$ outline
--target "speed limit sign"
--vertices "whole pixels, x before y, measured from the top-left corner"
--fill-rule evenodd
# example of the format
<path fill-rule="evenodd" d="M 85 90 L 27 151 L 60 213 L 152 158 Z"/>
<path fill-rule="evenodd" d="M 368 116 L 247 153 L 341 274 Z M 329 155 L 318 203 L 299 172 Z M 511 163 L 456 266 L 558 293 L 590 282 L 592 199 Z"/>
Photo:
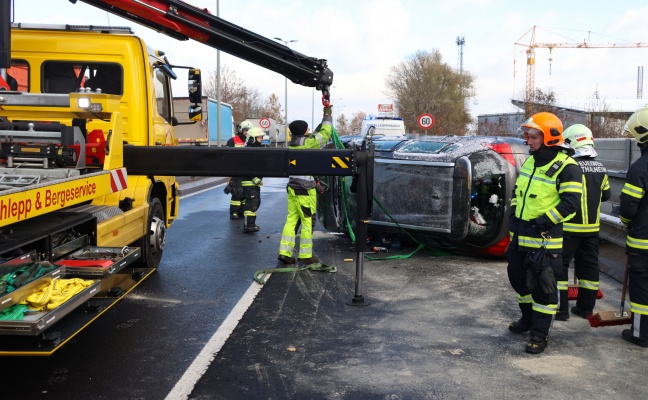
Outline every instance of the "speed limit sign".
<path fill-rule="evenodd" d="M 271 124 L 269 119 L 267 118 L 261 118 L 259 122 L 260 127 L 264 129 L 269 129 Z"/>
<path fill-rule="evenodd" d="M 427 130 L 431 128 L 434 125 L 435 121 L 434 117 L 430 114 L 424 113 L 419 116 L 417 120 L 418 126 L 422 129 Z"/>

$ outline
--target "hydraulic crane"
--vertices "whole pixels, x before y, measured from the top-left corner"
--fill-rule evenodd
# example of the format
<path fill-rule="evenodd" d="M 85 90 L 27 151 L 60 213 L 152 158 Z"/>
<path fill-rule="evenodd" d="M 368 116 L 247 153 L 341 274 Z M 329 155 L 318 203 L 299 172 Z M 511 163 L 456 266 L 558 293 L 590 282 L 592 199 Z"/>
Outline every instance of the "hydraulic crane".
<path fill-rule="evenodd" d="M 534 110 L 535 96 L 535 87 L 534 83 L 535 73 L 535 48 L 548 48 L 551 56 L 553 48 L 639 48 L 648 47 L 648 43 L 640 42 L 612 43 L 591 43 L 588 39 L 581 42 L 565 43 L 539 43 L 535 42 L 536 29 L 535 25 L 514 43 L 515 46 L 521 46 L 526 48 L 526 76 L 525 99 L 525 117 L 531 116 Z M 520 42 L 528 35 L 532 36 L 529 44 Z M 552 59 L 550 56 L 549 60 L 551 63 Z"/>

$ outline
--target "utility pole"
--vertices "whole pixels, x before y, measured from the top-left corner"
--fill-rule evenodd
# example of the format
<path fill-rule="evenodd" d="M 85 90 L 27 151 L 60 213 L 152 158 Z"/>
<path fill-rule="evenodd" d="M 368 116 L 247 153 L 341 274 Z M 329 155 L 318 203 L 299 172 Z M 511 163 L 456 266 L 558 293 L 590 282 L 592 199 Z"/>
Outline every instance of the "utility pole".
<path fill-rule="evenodd" d="M 458 46 L 458 71 L 460 75 L 462 75 L 463 69 L 463 48 L 465 44 L 465 40 L 464 36 L 458 36 L 456 39 L 456 43 Z"/>
<path fill-rule="evenodd" d="M 287 133 L 288 129 L 288 100 L 287 95 L 288 97 L 287 82 L 287 76 L 285 79 L 285 129 L 286 147 L 290 146 L 287 139 L 288 137 Z M 278 37 L 274 37 L 274 39 L 283 42 L 287 48 L 288 43 L 295 42 L 299 41 L 297 40 L 284 40 Z"/>

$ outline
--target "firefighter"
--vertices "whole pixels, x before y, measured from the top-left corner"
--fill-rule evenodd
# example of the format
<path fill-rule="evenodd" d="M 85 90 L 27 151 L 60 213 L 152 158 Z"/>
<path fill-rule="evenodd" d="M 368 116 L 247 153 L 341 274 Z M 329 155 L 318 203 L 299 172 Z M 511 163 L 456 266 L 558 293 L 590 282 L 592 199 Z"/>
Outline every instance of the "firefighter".
<path fill-rule="evenodd" d="M 278 259 L 285 264 L 295 264 L 293 253 L 296 242 L 297 230 L 301 228 L 300 235 L 298 259 L 301 263 L 308 265 L 321 262 L 313 255 L 312 246 L 313 248 L 312 233 L 316 211 L 316 180 L 311 176 L 290 176 L 287 187 L 288 199 L 288 211 L 280 242 L 279 254 Z M 291 139 L 289 145 L 289 149 L 318 149 L 324 147 L 332 134 L 332 106 L 324 106 L 323 111 L 323 117 L 320 131 L 313 134 L 309 134 L 308 124 L 302 120 L 295 120 L 289 124 Z"/>
<path fill-rule="evenodd" d="M 611 197 L 611 191 L 605 166 L 595 159 L 597 155 L 591 130 L 583 124 L 573 124 L 563 132 L 564 141 L 574 149 L 575 153 L 573 157 L 580 167 L 583 173 L 583 191 L 580 203 L 580 208 L 574 217 L 563 224 L 564 237 L 563 244 L 563 268 L 561 273 L 556 273 L 559 291 L 559 309 L 556 315 L 556 320 L 569 320 L 568 303 L 568 267 L 573 258 L 575 275 L 578 279 L 578 297 L 575 306 L 570 309 L 572 313 L 583 318 L 592 315 L 599 288 L 599 268 L 598 264 L 600 212 L 601 202 L 606 201 Z"/>
<path fill-rule="evenodd" d="M 578 209 L 582 190 L 582 172 L 576 162 L 569 156 L 562 136 L 563 128 L 561 121 L 552 113 L 542 112 L 534 115 L 521 125 L 521 130 L 529 147 L 530 156 L 524 163 L 517 179 L 511 203 L 511 240 L 507 253 L 509 282 L 518 295 L 518 304 L 522 314 L 521 318 L 508 326 L 509 330 L 514 333 L 530 332 L 530 338 L 524 351 L 538 355 L 544 351 L 552 322 L 558 307 L 557 287 L 553 272 L 562 269 L 562 223 L 573 216 Z"/>
<path fill-rule="evenodd" d="M 260 228 L 256 224 L 256 212 L 260 206 L 261 198 L 261 191 L 260 190 L 263 185 L 262 178 L 258 177 L 251 178 L 247 177 L 245 178 L 241 178 L 241 183 L 244 193 L 244 202 L 243 206 L 244 212 L 244 233 L 258 232 Z M 257 127 L 248 129 L 246 147 L 261 147 L 263 139 L 263 131 Z"/>
<path fill-rule="evenodd" d="M 230 209 L 230 219 L 236 220 L 244 216 L 244 209 L 245 195 L 241 183 L 241 177 L 231 177 L 224 191 L 226 194 L 231 192 Z M 243 120 L 238 127 L 237 134 L 231 138 L 226 142 L 226 147 L 244 147 L 246 144 L 248 130 L 254 127 L 248 120 Z"/>
<path fill-rule="evenodd" d="M 626 253 L 628 258 L 629 274 L 629 293 L 631 317 L 631 329 L 622 330 L 622 339 L 643 347 L 648 347 L 648 200 L 645 195 L 648 188 L 648 107 L 639 110 L 631 115 L 625 126 L 625 132 L 630 134 L 636 139 L 642 155 L 632 164 L 627 174 L 626 181 L 620 196 L 620 219 L 627 227 Z"/>

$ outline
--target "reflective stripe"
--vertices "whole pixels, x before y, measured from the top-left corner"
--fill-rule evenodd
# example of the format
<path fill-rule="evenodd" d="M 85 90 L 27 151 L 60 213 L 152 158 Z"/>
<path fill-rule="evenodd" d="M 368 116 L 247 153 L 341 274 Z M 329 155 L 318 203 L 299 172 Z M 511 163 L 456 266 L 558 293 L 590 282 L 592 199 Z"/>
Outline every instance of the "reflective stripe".
<path fill-rule="evenodd" d="M 631 302 L 631 312 L 643 315 L 648 315 L 648 305 L 638 304 L 640 303 Z"/>
<path fill-rule="evenodd" d="M 531 294 L 523 296 L 522 296 L 518 294 L 518 303 L 521 304 L 529 304 L 533 303 L 532 295 Z"/>
<path fill-rule="evenodd" d="M 516 206 L 517 204 L 517 197 L 514 197 L 511 201 L 511 206 Z"/>
<path fill-rule="evenodd" d="M 247 210 L 249 211 L 244 211 L 244 216 L 254 216 L 258 215 L 255 213 L 257 212 L 251 211 Z"/>
<path fill-rule="evenodd" d="M 233 200 L 231 200 L 230 203 L 230 205 L 235 206 L 239 206 L 243 203 L 241 201 Z"/>
<path fill-rule="evenodd" d="M 598 232 L 600 229 L 600 223 L 590 224 L 578 224 L 566 222 L 563 225 L 563 230 L 573 232 Z"/>
<path fill-rule="evenodd" d="M 279 253 L 286 256 L 291 257 L 294 249 L 296 238 L 295 236 L 283 235 L 282 235 L 280 240 L 280 244 Z"/>
<path fill-rule="evenodd" d="M 552 304 L 544 305 L 537 303 L 533 302 L 535 303 L 532 303 L 532 309 L 535 311 L 542 313 L 551 315 L 555 315 L 558 308 L 558 304 Z"/>
<path fill-rule="evenodd" d="M 645 192 L 643 188 L 638 187 L 626 182 L 621 192 L 632 197 L 639 198 L 639 199 L 643 198 Z"/>
<path fill-rule="evenodd" d="M 582 193 L 583 189 L 583 187 L 582 182 L 563 182 L 565 183 L 560 183 L 559 188 L 559 193 L 569 192 Z"/>
<path fill-rule="evenodd" d="M 568 290 L 568 281 L 557 281 L 557 286 L 558 290 Z"/>
<path fill-rule="evenodd" d="M 629 224 L 631 220 L 627 218 L 622 217 L 624 216 L 619 216 L 619 217 L 621 221 L 624 225 L 628 225 Z"/>
<path fill-rule="evenodd" d="M 648 239 L 642 239 L 634 238 L 628 235 L 627 237 L 626 244 L 629 247 L 648 250 Z"/>
<path fill-rule="evenodd" d="M 579 288 L 585 289 L 598 291 L 599 287 L 599 281 L 591 281 L 579 279 Z"/>
<path fill-rule="evenodd" d="M 519 242 L 520 246 L 532 248 L 539 248 L 543 246 L 546 242 L 547 249 L 562 249 L 563 241 L 563 237 L 555 238 L 552 237 L 547 241 L 544 240 L 546 239 L 527 236 L 519 236 Z"/>
<path fill-rule="evenodd" d="M 557 224 L 564 219 L 561 214 L 557 211 L 555 207 L 553 208 L 547 212 L 547 215 L 551 221 L 555 224 Z"/>

